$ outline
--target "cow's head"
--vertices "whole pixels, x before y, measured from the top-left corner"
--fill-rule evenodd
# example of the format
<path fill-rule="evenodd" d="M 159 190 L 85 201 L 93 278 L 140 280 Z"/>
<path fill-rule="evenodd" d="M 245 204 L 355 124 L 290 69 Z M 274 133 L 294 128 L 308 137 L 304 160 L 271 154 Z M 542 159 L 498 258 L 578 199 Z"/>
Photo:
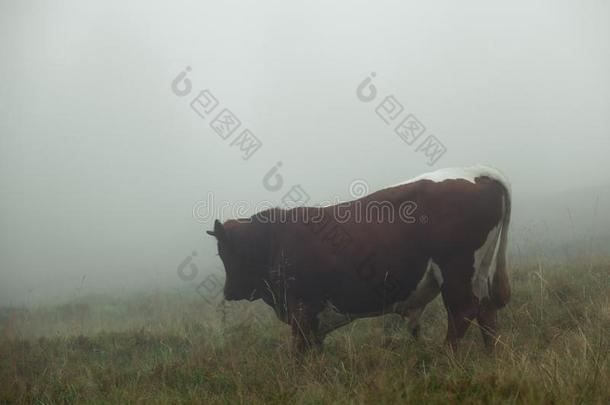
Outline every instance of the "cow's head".
<path fill-rule="evenodd" d="M 239 300 L 243 299 L 254 300 L 260 297 L 261 290 L 264 286 L 263 281 L 265 264 L 262 260 L 263 253 L 261 243 L 256 234 L 256 230 L 251 228 L 256 224 L 246 223 L 241 223 L 237 221 L 229 221 L 224 225 L 217 219 L 214 224 L 214 230 L 206 233 L 215 237 L 218 243 L 218 253 L 224 265 L 226 276 L 224 295 L 226 300 Z"/>

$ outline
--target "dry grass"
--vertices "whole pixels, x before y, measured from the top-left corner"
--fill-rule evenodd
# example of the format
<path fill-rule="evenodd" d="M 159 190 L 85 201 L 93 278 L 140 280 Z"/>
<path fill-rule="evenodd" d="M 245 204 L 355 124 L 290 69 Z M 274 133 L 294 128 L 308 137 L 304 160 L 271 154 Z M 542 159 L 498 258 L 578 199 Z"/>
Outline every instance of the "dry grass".
<path fill-rule="evenodd" d="M 593 266 L 570 265 L 547 267 L 536 264 L 512 268 L 513 300 L 500 316 L 501 335 L 495 356 L 485 355 L 477 328 L 471 328 L 457 356 L 449 353 L 442 344 L 446 323 L 444 309 L 437 299 L 424 314 L 421 340 L 413 341 L 400 323 L 390 316 L 357 321 L 327 337 L 324 354 L 313 354 L 299 361 L 290 354 L 289 329 L 276 321 L 268 309 L 255 304 L 255 310 L 243 304 L 214 311 L 191 291 L 158 293 L 118 299 L 107 297 L 90 297 L 51 307 L 4 310 L 0 346 L 0 403 L 29 403 L 97 402 L 102 403 L 168 402 L 229 403 L 393 403 L 397 402 L 468 403 L 610 403 L 610 264 L 606 259 Z"/>

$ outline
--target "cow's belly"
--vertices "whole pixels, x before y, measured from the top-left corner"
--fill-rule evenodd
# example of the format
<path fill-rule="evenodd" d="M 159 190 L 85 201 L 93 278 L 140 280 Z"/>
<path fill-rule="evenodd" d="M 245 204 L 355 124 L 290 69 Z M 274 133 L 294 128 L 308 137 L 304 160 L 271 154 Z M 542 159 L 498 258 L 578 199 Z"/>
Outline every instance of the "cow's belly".
<path fill-rule="evenodd" d="M 345 313 L 340 311 L 330 300 L 325 303 L 325 307 L 317 316 L 319 323 L 319 329 L 321 334 L 325 334 L 337 328 L 347 324 L 356 319 L 377 316 L 390 313 L 397 313 L 405 316 L 409 310 L 424 308 L 430 301 L 438 295 L 442 281 L 442 276 L 439 268 L 430 258 L 427 268 L 422 277 L 413 291 L 405 300 L 396 302 L 387 309 L 382 311 L 376 311 L 357 313 Z"/>

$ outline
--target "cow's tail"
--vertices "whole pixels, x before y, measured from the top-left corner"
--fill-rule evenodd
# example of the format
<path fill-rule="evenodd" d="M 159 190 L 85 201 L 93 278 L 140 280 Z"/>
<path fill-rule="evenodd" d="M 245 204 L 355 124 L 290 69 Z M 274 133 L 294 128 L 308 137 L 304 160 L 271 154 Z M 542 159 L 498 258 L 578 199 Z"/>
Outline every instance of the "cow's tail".
<path fill-rule="evenodd" d="M 511 290 L 507 272 L 507 259 L 506 261 L 507 251 L 508 235 L 511 212 L 511 193 L 505 182 L 503 184 L 504 193 L 503 198 L 503 209 L 502 226 L 496 260 L 496 267 L 491 287 L 491 300 L 498 309 L 503 307 L 508 303 L 511 294 Z"/>

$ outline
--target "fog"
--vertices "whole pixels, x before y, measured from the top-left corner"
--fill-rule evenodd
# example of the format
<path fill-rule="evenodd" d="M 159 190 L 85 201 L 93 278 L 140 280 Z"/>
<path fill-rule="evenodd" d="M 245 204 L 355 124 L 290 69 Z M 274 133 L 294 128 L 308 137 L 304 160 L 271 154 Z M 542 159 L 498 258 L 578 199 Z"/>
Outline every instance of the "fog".
<path fill-rule="evenodd" d="M 241 2 L 32 2 L 1 2 L 0 17 L 0 305 L 21 305 L 86 294 L 184 287 L 186 283 L 177 276 L 177 266 L 194 251 L 199 282 L 204 274 L 221 268 L 214 240 L 204 233 L 219 215 L 192 215 L 197 203 L 212 195 L 216 204 L 246 202 L 249 216 L 262 200 L 278 206 L 292 186 L 301 185 L 312 205 L 334 199 L 350 199 L 350 187 L 356 179 L 373 191 L 441 167 L 487 164 L 501 169 L 511 181 L 514 201 L 511 249 L 514 260 L 528 254 L 547 259 L 564 254 L 570 242 L 590 253 L 607 251 L 610 229 L 610 24 L 610 3 L 603 1 L 548 1 L 493 3 L 483 1 L 309 2 L 263 1 Z M 412 113 L 426 128 L 447 150 L 436 162 L 399 137 L 375 110 L 391 94 L 405 108 L 398 120 Z M 224 140 L 209 124 L 226 107 L 242 122 L 236 133 Z M 202 118 L 190 104 L 206 88 L 219 103 L 212 113 Z M 246 127 L 263 145 L 246 159 L 234 139 Z M 357 96 L 357 87 L 370 75 L 377 97 L 368 103 Z M 278 163 L 283 186 L 275 192 L 263 184 L 263 178 Z M 184 80 L 172 83 L 189 66 L 190 93 Z"/>

